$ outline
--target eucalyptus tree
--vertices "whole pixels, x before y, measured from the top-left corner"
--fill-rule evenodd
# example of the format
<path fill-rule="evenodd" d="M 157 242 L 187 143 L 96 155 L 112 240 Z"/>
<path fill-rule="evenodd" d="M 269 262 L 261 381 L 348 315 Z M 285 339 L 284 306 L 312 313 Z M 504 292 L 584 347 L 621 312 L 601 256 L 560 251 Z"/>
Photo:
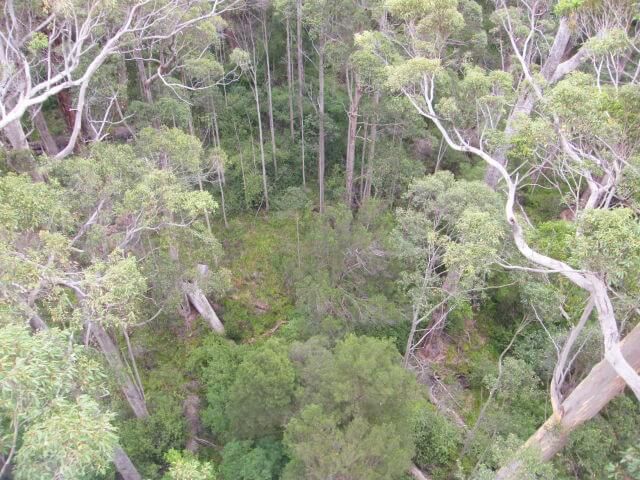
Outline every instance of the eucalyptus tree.
<path fill-rule="evenodd" d="M 615 205 L 617 183 L 636 151 L 635 136 L 623 137 L 630 122 L 626 117 L 634 106 L 623 99 L 636 80 L 637 34 L 631 16 L 632 7 L 623 1 L 606 4 L 537 5 L 497 3 L 494 18 L 507 40 L 514 58 L 513 72 L 491 71 L 470 62 L 461 65 L 450 60 L 464 53 L 460 40 L 465 28 L 465 2 L 420 2 L 413 4 L 391 0 L 387 5 L 397 22 L 395 31 L 403 45 L 404 60 L 390 67 L 388 85 L 406 98 L 418 112 L 435 126 L 451 149 L 476 156 L 497 172 L 506 189 L 505 215 L 516 247 L 531 266 L 515 267 L 547 275 L 560 274 L 590 299 L 586 308 L 593 304 L 604 342 L 604 358 L 573 392 L 563 397 L 552 397 L 553 416 L 527 445 L 543 449 L 543 459 L 548 459 L 562 447 L 570 430 L 593 416 L 618 391 L 619 376 L 640 400 L 640 385 L 632 335 L 628 342 L 620 343 L 621 309 L 616 290 L 630 288 L 620 280 L 635 271 L 639 251 L 636 246 L 637 219 L 612 209 Z M 590 227 L 587 231 L 580 224 L 575 233 L 575 244 L 591 245 L 591 249 L 569 261 L 555 258 L 531 247 L 527 237 L 536 229 L 529 222 L 526 234 L 517 195 L 531 173 L 545 170 L 547 162 L 561 167 L 564 176 L 586 196 L 580 217 Z M 544 142 L 534 136 L 534 153 L 512 173 L 505 166 L 505 155 L 514 140 L 514 121 L 528 122 L 527 114 L 545 134 Z M 615 219 L 624 223 L 631 242 L 628 249 L 613 241 L 615 262 L 597 263 L 603 245 L 588 240 L 616 235 Z M 608 131 L 589 136 L 591 116 L 595 110 L 612 119 Z M 604 104 L 598 96 L 584 97 L 579 95 L 585 83 L 615 101 Z M 500 478 L 517 478 L 522 464 L 516 460 L 500 472 Z M 582 43 L 574 46 L 568 14 L 580 30 Z M 561 441 L 553 441 L 552 425 L 559 427 Z M 582 64 L 586 73 L 564 76 Z M 543 48 L 550 32 L 555 33 L 550 48 Z M 550 19 L 553 10 L 560 15 L 557 24 Z M 618 109 L 616 101 L 625 103 L 630 109 Z M 572 342 L 566 342 L 562 349 L 572 349 Z M 619 63 L 611 69 L 611 57 Z M 577 81 L 582 83 L 579 88 L 571 87 Z M 472 88 L 458 89 L 458 83 Z"/>
<path fill-rule="evenodd" d="M 481 182 L 456 181 L 450 172 L 440 171 L 434 175 L 413 181 L 406 195 L 407 207 L 398 209 L 394 246 L 406 269 L 400 281 L 412 300 L 412 320 L 405 353 L 405 366 L 415 363 L 418 347 L 423 358 L 434 359 L 442 354 L 442 338 L 448 314 L 483 287 L 484 279 L 492 266 L 499 262 L 501 247 L 506 233 L 505 224 L 501 219 L 499 197 Z"/>
<path fill-rule="evenodd" d="M 266 211 L 270 210 L 269 209 L 268 176 L 267 176 L 265 152 L 264 149 L 264 138 L 260 105 L 260 94 L 258 85 L 257 68 L 257 61 L 255 47 L 255 42 L 251 33 L 250 39 L 245 38 L 245 45 L 250 46 L 251 55 L 247 50 L 234 49 L 230 55 L 230 60 L 240 67 L 241 70 L 248 75 L 251 83 L 251 88 L 255 103 L 258 126 L 258 133 L 260 157 L 262 172 L 263 197 Z"/>
<path fill-rule="evenodd" d="M 142 157 L 137 157 L 131 147 L 96 144 L 88 158 L 75 157 L 52 163 L 49 172 L 50 183 L 32 183 L 28 177 L 9 174 L 0 177 L 0 197 L 4 206 L 0 213 L 2 248 L 0 259 L 2 266 L 2 302 L 12 311 L 19 312 L 37 329 L 46 328 L 49 323 L 62 325 L 72 330 L 84 329 L 88 339 L 94 338 L 112 369 L 123 394 L 137 417 L 146 417 L 148 413 L 143 387 L 135 365 L 127 366 L 112 333 L 122 334 L 127 341 L 128 356 L 133 360 L 127 332 L 143 321 L 143 315 L 150 314 L 154 318 L 163 311 L 177 308 L 187 298 L 186 307 L 198 309 L 215 330 L 224 331 L 205 295 L 229 283 L 224 270 L 204 269 L 200 266 L 214 261 L 221 248 L 204 224 L 204 212 L 215 209 L 215 203 L 208 193 L 191 189 L 204 161 L 198 150 L 199 142 L 189 142 L 189 136 L 183 134 L 173 146 L 151 141 L 139 149 Z M 185 156 L 179 147 L 187 145 L 194 157 Z M 156 313 L 145 308 L 149 299 L 156 304 Z"/>
<path fill-rule="evenodd" d="M 210 22 L 223 13 L 235 7 L 238 2 L 193 2 L 186 0 L 169 0 L 161 3 L 144 0 L 136 2 L 104 2 L 97 0 L 89 2 L 61 1 L 48 2 L 35 6 L 29 1 L 9 0 L 4 3 L 0 17 L 2 28 L 0 32 L 0 58 L 3 68 L 0 72 L 0 128 L 13 148 L 26 149 L 29 145 L 20 121 L 30 108 L 38 109 L 48 98 L 74 88 L 78 88 L 77 99 L 73 116 L 71 136 L 66 146 L 56 155 L 63 158 L 72 152 L 81 130 L 89 85 L 95 74 L 112 56 L 144 47 L 149 51 L 158 44 L 178 39 L 202 22 Z M 165 67 L 161 59 L 155 59 L 160 66 L 156 72 L 162 79 L 162 72 Z"/>
<path fill-rule="evenodd" d="M 0 476 L 11 475 L 16 479 L 55 478 L 61 477 L 75 479 L 107 473 L 112 457 L 116 462 L 124 479 L 139 480 L 139 476 L 125 454 L 117 445 L 118 440 L 113 422 L 115 415 L 103 409 L 97 401 L 106 391 L 106 377 L 100 365 L 85 347 L 74 344 L 72 332 L 55 329 L 42 330 L 32 334 L 28 326 L 19 324 L 20 314 L 3 312 L 0 330 L 0 344 L 3 354 L 0 364 L 2 375 L 0 382 L 0 422 L 3 432 L 0 444 Z"/>
<path fill-rule="evenodd" d="M 325 208 L 325 176 L 326 160 L 325 149 L 326 145 L 325 118 L 325 76 L 329 55 L 332 48 L 339 50 L 341 41 L 345 40 L 347 32 L 351 34 L 350 26 L 357 21 L 362 11 L 353 2 L 343 2 L 339 0 L 315 0 L 306 2 L 303 6 L 303 21 L 306 25 L 314 48 L 317 55 L 318 89 L 316 101 L 316 109 L 318 117 L 318 146 L 317 151 L 319 198 L 319 209 L 322 214 Z M 347 43 L 351 43 L 352 39 L 347 39 Z"/>

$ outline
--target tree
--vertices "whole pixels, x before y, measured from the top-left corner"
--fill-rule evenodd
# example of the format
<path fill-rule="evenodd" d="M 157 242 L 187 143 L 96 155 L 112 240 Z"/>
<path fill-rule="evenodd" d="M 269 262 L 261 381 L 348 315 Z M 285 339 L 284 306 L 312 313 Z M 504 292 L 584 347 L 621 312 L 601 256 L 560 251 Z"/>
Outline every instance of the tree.
<path fill-rule="evenodd" d="M 3 69 L 0 78 L 0 126 L 14 149 L 27 149 L 28 145 L 20 121 L 30 107 L 38 108 L 49 98 L 71 88 L 79 88 L 72 130 L 69 142 L 57 155 L 60 159 L 72 153 L 81 129 L 89 84 L 97 71 L 113 54 L 131 49 L 131 39 L 135 38 L 138 45 L 165 37 L 175 37 L 200 22 L 209 20 L 234 7 L 235 3 L 206 5 L 205 1 L 195 4 L 181 0 L 172 0 L 165 4 L 152 4 L 147 0 L 124 4 L 95 1 L 88 5 L 71 2 L 55 2 L 50 8 L 45 5 L 33 9 L 31 4 L 12 0 L 5 3 L 2 13 L 3 29 L 7 34 L 0 37 L 1 62 L 9 68 Z"/>
<path fill-rule="evenodd" d="M 250 39 L 252 56 L 250 57 L 246 50 L 234 49 L 230 56 L 231 60 L 249 75 L 256 108 L 258 123 L 258 131 L 260 154 L 260 158 L 262 169 L 262 175 L 263 191 L 265 208 L 268 212 L 269 208 L 268 181 L 267 176 L 262 123 L 260 105 L 259 93 L 257 75 L 257 69 L 255 49 L 255 43 L 253 37 L 253 31 L 251 28 L 251 34 Z"/>
<path fill-rule="evenodd" d="M 202 370 L 202 377 L 207 386 L 207 408 L 203 416 L 205 423 L 217 433 L 233 438 L 244 439 L 254 439 L 277 433 L 290 414 L 293 404 L 295 373 L 282 345 L 274 341 L 269 341 L 257 349 L 250 350 L 240 361 L 236 348 L 228 344 L 216 342 L 200 353 L 201 357 L 208 364 Z"/>
<path fill-rule="evenodd" d="M 480 182 L 456 181 L 450 172 L 440 171 L 431 176 L 414 181 L 406 195 L 408 208 L 400 208 L 397 212 L 398 226 L 395 231 L 395 248 L 398 256 L 408 268 L 400 280 L 412 301 L 412 321 L 405 354 L 405 365 L 415 362 L 415 351 L 419 346 L 426 358 L 435 358 L 442 353 L 442 337 L 448 313 L 483 286 L 483 278 L 487 275 L 492 264 L 499 261 L 501 243 L 505 235 L 505 227 L 500 218 L 499 197 Z"/>
<path fill-rule="evenodd" d="M 274 478 L 279 478 L 280 471 L 282 467 L 283 455 L 281 444 L 270 441 L 262 441 L 254 446 L 251 441 L 234 441 L 225 445 L 221 467 L 221 473 L 225 479 L 252 480 L 270 480 Z"/>
<path fill-rule="evenodd" d="M 414 377 L 401 367 L 399 354 L 389 341 L 350 335 L 337 344 L 332 353 L 313 339 L 305 344 L 295 345 L 291 353 L 302 385 L 301 400 L 304 407 L 287 425 L 284 442 L 292 454 L 292 460 L 286 467 L 284 478 L 320 479 L 335 476 L 350 478 L 397 478 L 410 468 L 413 446 L 411 414 L 417 400 Z"/>
<path fill-rule="evenodd" d="M 84 478 L 88 475 L 103 474 L 107 471 L 117 443 L 112 413 L 102 409 L 95 399 L 105 391 L 105 376 L 100 366 L 89 354 L 86 348 L 70 343 L 71 335 L 56 329 L 50 329 L 31 334 L 26 326 L 10 323 L 0 327 L 0 343 L 3 353 L 0 365 L 4 377 L 0 380 L 0 424 L 4 425 L 0 454 L 2 461 L 0 476 L 12 471 L 16 479 L 41 479 L 59 477 L 74 479 Z"/>
<path fill-rule="evenodd" d="M 326 166 L 325 149 L 326 136 L 325 129 L 325 75 L 327 59 L 327 48 L 330 48 L 332 43 L 338 41 L 342 32 L 343 23 L 352 20 L 357 11 L 351 3 L 334 0 L 309 1 L 304 4 L 303 21 L 307 24 L 314 48 L 317 54 L 318 84 L 317 104 L 318 126 L 318 174 L 319 196 L 319 209 L 322 214 L 325 208 L 325 170 Z"/>
<path fill-rule="evenodd" d="M 460 76 L 467 81 L 476 69 L 456 73 L 444 60 L 444 53 L 450 45 L 453 37 L 464 24 L 464 17 L 454 2 L 439 10 L 428 9 L 426 4 L 410 6 L 393 2 L 389 5 L 392 13 L 403 20 L 403 25 L 411 49 L 411 58 L 390 69 L 390 84 L 410 101 L 417 111 L 436 127 L 451 149 L 477 156 L 498 172 L 507 187 L 506 218 L 511 226 L 513 239 L 520 253 L 541 273 L 560 273 L 577 287 L 584 290 L 593 300 L 604 339 L 605 358 L 640 399 L 640 377 L 622 352 L 619 342 L 619 330 L 614 307 L 608 291 L 611 285 L 599 271 L 579 270 L 564 262 L 543 254 L 531 248 L 527 241 L 519 218 L 516 214 L 518 188 L 522 180 L 519 175 L 511 174 L 505 167 L 494 142 L 493 132 L 505 114 L 505 96 L 502 88 L 489 88 L 489 94 L 474 105 L 479 121 L 473 121 L 462 97 L 453 92 L 442 91 L 442 81 Z M 611 203 L 600 199 L 615 196 L 615 186 L 609 181 L 615 177 L 616 162 L 604 161 L 603 150 L 612 151 L 605 139 L 600 145 L 600 138 L 590 145 L 582 144 L 580 135 L 568 125 L 561 109 L 552 106 L 541 116 L 550 126 L 555 140 L 549 146 L 548 155 L 566 161 L 565 168 L 574 168 L 590 188 L 584 208 L 608 207 Z M 532 72 L 533 53 L 530 46 L 536 42 L 543 29 L 535 28 L 540 20 L 529 10 L 532 28 L 527 27 L 524 39 L 516 28 L 519 24 L 506 4 L 500 4 L 499 17 L 529 91 L 525 97 L 537 101 L 554 98 L 545 92 L 546 82 L 557 80 L 581 63 L 586 50 L 582 49 L 565 63 L 559 63 L 566 50 L 570 36 L 566 18 L 561 18 L 547 61 L 543 63 L 541 79 Z M 616 27 L 625 28 L 629 21 L 608 23 L 606 12 L 602 6 L 577 6 L 577 14 L 584 32 L 589 37 Z M 591 159 L 604 168 L 605 174 L 596 181 L 587 159 Z M 426 28 L 412 29 L 414 18 L 423 27 L 439 24 L 447 27 L 436 29 Z M 567 413 L 556 407 L 555 414 L 560 421 Z M 613 74 L 602 81 L 613 82 L 614 89 L 618 88 Z M 590 392 L 594 399 L 600 398 L 601 390 L 595 389 Z"/>

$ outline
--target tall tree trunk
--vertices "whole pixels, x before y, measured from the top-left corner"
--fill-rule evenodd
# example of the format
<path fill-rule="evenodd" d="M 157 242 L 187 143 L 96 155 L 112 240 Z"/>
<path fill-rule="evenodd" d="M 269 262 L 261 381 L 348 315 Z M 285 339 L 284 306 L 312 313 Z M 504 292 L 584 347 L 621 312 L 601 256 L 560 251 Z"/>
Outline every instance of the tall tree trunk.
<path fill-rule="evenodd" d="M 369 151 L 365 179 L 365 184 L 363 196 L 363 203 L 367 201 L 371 196 L 371 192 L 373 176 L 373 167 L 375 155 L 375 151 L 377 136 L 377 117 L 374 111 L 374 118 L 370 128 L 369 139 Z M 377 90 L 374 95 L 374 108 L 379 106 L 380 94 Z"/>
<path fill-rule="evenodd" d="M 266 62 L 267 89 L 268 109 L 268 115 L 270 132 L 271 142 L 272 159 L 274 167 L 274 172 L 277 177 L 277 166 L 276 147 L 274 123 L 273 109 L 271 76 L 267 29 L 266 22 L 266 11 L 265 11 L 262 22 L 263 32 L 263 40 Z"/>
<path fill-rule="evenodd" d="M 266 167 L 266 162 L 264 148 L 264 144 L 263 131 L 260 108 L 259 94 L 256 75 L 255 71 L 252 72 L 253 80 L 253 88 L 257 114 L 258 122 L 259 145 L 262 171 L 263 190 L 265 203 L 265 209 L 269 211 L 269 204 L 268 189 Z"/>
<path fill-rule="evenodd" d="M 359 204 L 362 205 L 364 196 L 365 178 L 366 156 L 368 137 L 368 120 L 366 117 L 363 126 L 363 136 L 361 151 L 361 159 L 359 185 Z"/>
<path fill-rule="evenodd" d="M 547 420 L 527 441 L 522 448 L 523 451 L 531 449 L 539 453 L 542 461 L 548 461 L 566 445 L 570 433 L 578 427 L 595 416 L 614 398 L 624 391 L 626 384 L 605 358 L 593 367 L 590 372 L 566 398 L 561 405 L 560 416 L 554 415 Z M 620 347 L 625 358 L 636 371 L 640 370 L 640 325 L 636 325 L 632 331 L 620 342 Z M 496 480 L 516 480 L 522 477 L 521 472 L 524 465 L 520 458 L 516 457 L 497 472 Z"/>
<path fill-rule="evenodd" d="M 325 50 L 324 39 L 321 38 L 318 50 L 319 59 L 318 64 L 318 78 L 319 82 L 318 105 L 318 172 L 319 194 L 319 209 L 320 213 L 324 213 L 324 185 L 325 163 L 325 125 L 324 82 L 324 74 Z"/>
<path fill-rule="evenodd" d="M 136 64 L 138 75 L 139 84 L 141 95 L 145 102 L 149 103 L 153 103 L 153 98 L 144 62 L 142 59 L 136 59 Z"/>
<path fill-rule="evenodd" d="M 298 111 L 300 126 L 300 135 L 301 157 L 302 174 L 303 186 L 306 186 L 305 161 L 305 147 L 303 98 L 304 80 L 304 63 L 302 39 L 302 0 L 296 0 L 296 38 L 297 60 L 297 70 L 298 76 L 297 87 L 298 85 L 297 94 Z"/>
<path fill-rule="evenodd" d="M 294 120 L 293 101 L 293 68 L 291 52 L 291 35 L 290 20 L 287 16 L 285 20 L 286 38 L 286 47 L 287 69 L 288 104 L 289 108 L 289 117 L 290 135 L 292 142 L 295 138 Z"/>
<path fill-rule="evenodd" d="M 40 108 L 32 108 L 31 110 L 33 123 L 38 133 L 41 140 L 43 149 L 46 154 L 50 156 L 56 155 L 59 151 L 56 143 L 48 128 L 47 122 Z"/>
<path fill-rule="evenodd" d="M 345 178 L 346 178 L 346 204 L 350 209 L 353 204 L 353 181 L 355 162 L 355 156 L 356 138 L 358 119 L 358 112 L 361 95 L 361 90 L 357 76 L 355 73 L 352 87 L 351 82 L 347 79 L 349 91 L 350 103 L 348 114 L 348 129 Z"/>
<path fill-rule="evenodd" d="M 112 369 L 126 399 L 137 418 L 147 418 L 149 414 L 145 401 L 140 390 L 132 379 L 124 362 L 121 357 L 120 350 L 107 332 L 100 324 L 90 321 L 86 321 L 85 324 L 97 342 L 108 363 Z"/>

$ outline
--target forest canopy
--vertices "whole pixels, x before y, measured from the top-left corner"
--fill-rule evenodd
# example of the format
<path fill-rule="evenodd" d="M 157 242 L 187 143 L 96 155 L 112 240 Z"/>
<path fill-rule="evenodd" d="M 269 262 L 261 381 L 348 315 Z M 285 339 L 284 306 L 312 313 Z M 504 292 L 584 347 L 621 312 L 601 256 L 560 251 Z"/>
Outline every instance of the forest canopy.
<path fill-rule="evenodd" d="M 273 0 L 5 0 L 0 3 L 0 480 L 405 480 L 640 479 L 640 6 L 628 0 Z"/>

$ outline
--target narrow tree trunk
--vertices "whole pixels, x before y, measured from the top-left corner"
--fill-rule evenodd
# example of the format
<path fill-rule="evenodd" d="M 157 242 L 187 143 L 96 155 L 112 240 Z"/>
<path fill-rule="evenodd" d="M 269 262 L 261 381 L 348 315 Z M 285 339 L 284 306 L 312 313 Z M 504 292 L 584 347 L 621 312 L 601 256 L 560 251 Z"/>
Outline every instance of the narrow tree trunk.
<path fill-rule="evenodd" d="M 366 149 L 368 137 L 368 122 L 366 118 L 363 125 L 363 133 L 364 137 L 362 141 L 361 154 L 360 176 L 359 183 L 359 204 L 362 205 L 363 203 L 365 180 L 366 152 Z"/>
<path fill-rule="evenodd" d="M 560 418 L 556 415 L 549 418 L 527 441 L 522 448 L 523 451 L 531 449 L 539 453 L 542 461 L 548 461 L 566 445 L 570 433 L 578 427 L 595 416 L 614 398 L 624 391 L 626 384 L 605 358 L 593 367 L 590 372 L 566 398 L 561 405 L 561 414 Z M 620 342 L 620 347 L 625 358 L 636 371 L 640 370 L 640 325 L 636 325 L 634 329 Z M 516 457 L 497 472 L 496 480 L 516 480 L 520 478 L 523 465 L 522 459 Z"/>
<path fill-rule="evenodd" d="M 369 138 L 369 152 L 366 171 L 364 192 L 363 197 L 363 203 L 371 197 L 371 192 L 373 176 L 373 169 L 377 136 L 377 123 L 375 117 L 373 123 L 371 124 Z M 376 92 L 374 95 L 374 106 L 377 107 L 380 99 L 380 93 Z"/>
<path fill-rule="evenodd" d="M 150 86 L 150 82 L 148 80 L 147 74 L 144 62 L 142 59 L 136 59 L 136 64 L 141 95 L 145 102 L 149 103 L 153 103 L 153 98 Z"/>
<path fill-rule="evenodd" d="M 37 130 L 41 140 L 43 149 L 46 154 L 50 156 L 56 155 L 59 151 L 56 143 L 48 128 L 47 122 L 40 108 L 31 108 L 33 125 Z"/>
<path fill-rule="evenodd" d="M 318 78 L 319 82 L 318 105 L 318 172 L 319 194 L 319 209 L 320 213 L 324 213 L 324 185 L 325 163 L 325 129 L 324 123 L 325 119 L 324 90 L 324 70 L 325 52 L 324 39 L 321 39 L 321 44 L 318 49 L 319 60 L 318 63 Z"/>
<path fill-rule="evenodd" d="M 149 414 L 144 398 L 127 370 L 127 368 L 121 357 L 120 350 L 110 336 L 102 326 L 96 322 L 86 321 L 85 325 L 90 331 L 96 340 L 109 365 L 112 369 L 125 397 L 137 418 L 147 418 Z"/>
<path fill-rule="evenodd" d="M 298 111 L 300 126 L 300 136 L 301 156 L 302 174 L 303 186 L 306 186 L 305 163 L 305 151 L 304 118 L 303 100 L 304 78 L 304 62 L 302 40 L 302 0 L 296 0 L 296 43 L 297 53 L 298 93 L 297 97 Z"/>
<path fill-rule="evenodd" d="M 226 206 L 224 190 L 223 185 L 223 174 L 221 173 L 223 169 L 218 165 L 217 171 L 219 180 L 219 187 L 221 198 L 221 207 L 225 228 L 229 228 L 226 212 Z"/>
<path fill-rule="evenodd" d="M 289 18 L 285 18 L 286 40 L 286 47 L 287 69 L 288 104 L 289 108 L 289 117 L 290 135 L 292 142 L 295 138 L 294 120 L 293 101 L 293 69 L 291 53 L 291 31 Z"/>
<path fill-rule="evenodd" d="M 267 90 L 268 108 L 268 114 L 270 133 L 271 141 L 272 159 L 274 167 L 274 172 L 277 177 L 277 166 L 276 147 L 274 123 L 273 109 L 272 92 L 271 78 L 270 63 L 266 22 L 266 12 L 264 13 L 262 22 L 263 32 L 263 39 L 266 61 Z"/>
<path fill-rule="evenodd" d="M 356 74 L 353 87 L 349 87 L 350 105 L 348 113 L 348 129 L 345 179 L 346 177 L 346 204 L 349 209 L 353 204 L 353 181 L 355 162 L 355 156 L 356 138 L 358 119 L 358 112 L 361 95 L 361 89 Z"/>
<path fill-rule="evenodd" d="M 256 71 L 252 72 L 253 78 L 253 86 L 258 122 L 259 145 L 262 171 L 263 189 L 265 204 L 265 210 L 268 211 L 269 209 L 268 186 L 267 182 L 266 163 L 264 148 L 264 143 L 262 122 L 261 117 L 259 95 L 256 75 Z"/>
<path fill-rule="evenodd" d="M 245 202 L 246 207 L 248 208 L 247 188 L 245 170 L 244 166 L 243 149 L 240 140 L 237 127 L 235 120 L 233 120 L 234 131 L 236 138 L 241 169 L 242 180 L 243 186 L 243 194 Z"/>

